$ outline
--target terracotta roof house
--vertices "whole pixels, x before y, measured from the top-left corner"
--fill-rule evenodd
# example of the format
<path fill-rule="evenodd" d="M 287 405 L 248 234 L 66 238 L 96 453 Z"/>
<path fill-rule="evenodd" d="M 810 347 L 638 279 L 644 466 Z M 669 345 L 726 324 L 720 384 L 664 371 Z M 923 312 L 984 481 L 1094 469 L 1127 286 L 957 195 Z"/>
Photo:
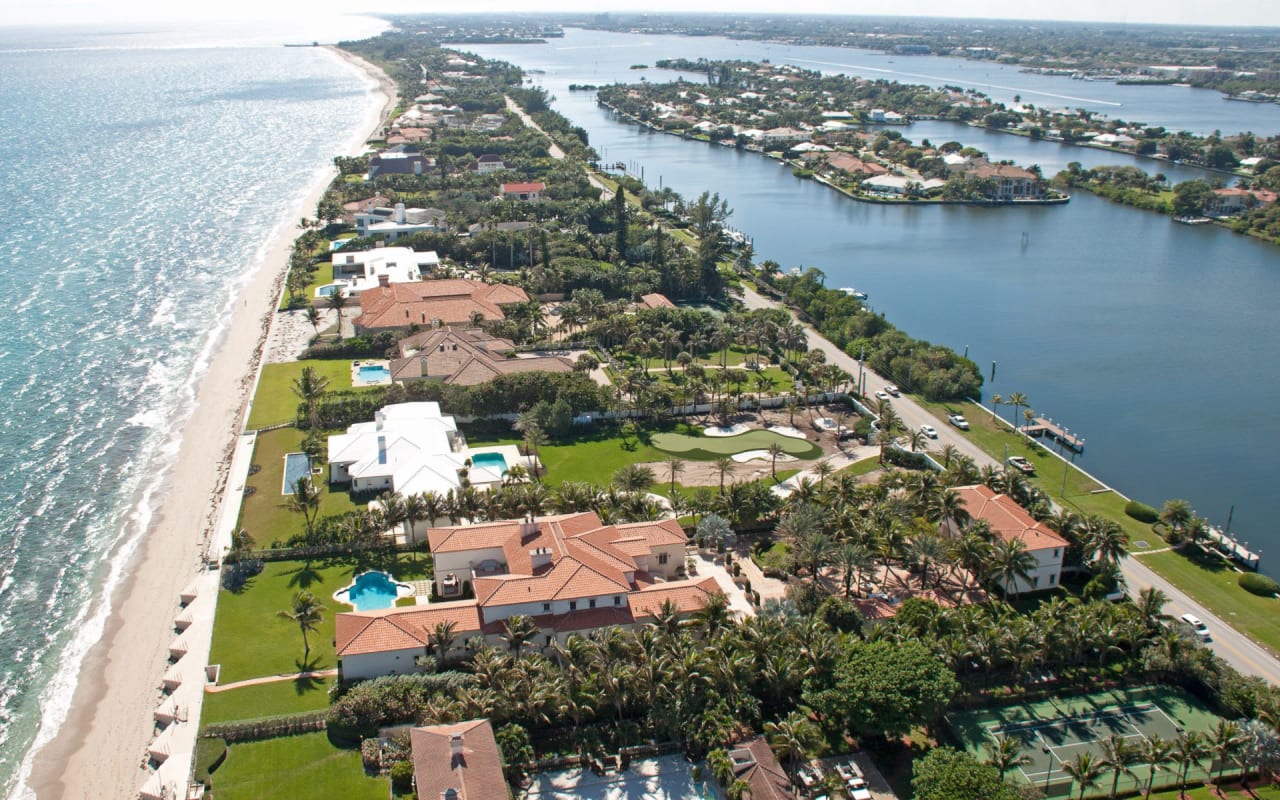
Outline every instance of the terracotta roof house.
<path fill-rule="evenodd" d="M 503 770 L 502 759 L 491 724 L 486 718 L 457 723 L 414 728 L 409 732 L 417 797 L 427 800 L 504 800 L 510 796 Z"/>
<path fill-rule="evenodd" d="M 1234 188 L 1227 188 L 1215 189 L 1206 201 L 1203 210 L 1206 216 L 1217 217 L 1236 215 L 1244 211 L 1255 207 L 1268 205 L 1276 201 L 1277 197 L 1276 193 L 1263 189 L 1253 190 Z"/>
<path fill-rule="evenodd" d="M 541 199 L 541 195 L 546 189 L 546 184 L 542 182 L 528 182 L 524 183 L 504 183 L 500 185 L 500 199 L 511 199 L 523 201 L 537 201 Z"/>
<path fill-rule="evenodd" d="M 556 356 L 506 357 L 515 351 L 515 345 L 508 340 L 491 337 L 481 329 L 445 327 L 419 333 L 400 341 L 401 358 L 391 361 L 389 368 L 393 382 L 400 383 L 419 380 L 439 380 L 452 385 L 473 385 L 485 382 L 502 375 L 535 371 L 565 373 L 573 371 L 573 364 L 567 359 Z"/>
<path fill-rule="evenodd" d="M 369 211 L 377 207 L 387 207 L 391 203 L 391 199 L 379 194 L 372 197 L 361 200 L 350 202 L 343 205 L 344 210 L 352 214 Z"/>
<path fill-rule="evenodd" d="M 656 292 L 642 295 L 638 304 L 642 308 L 650 309 L 667 308 L 676 308 L 676 305 L 668 298 L 664 294 Z"/>
<path fill-rule="evenodd" d="M 972 519 L 985 521 L 999 538 L 1005 541 L 1020 540 L 1038 563 L 1030 572 L 1028 579 L 1018 578 L 1010 588 L 1010 595 L 1053 588 L 1059 584 L 1063 560 L 1068 543 L 1058 534 L 1043 523 L 1036 520 L 1011 498 L 984 485 L 972 485 L 955 489 Z M 947 533 L 958 533 L 951 529 L 952 523 L 946 522 Z"/>
<path fill-rule="evenodd" d="M 441 622 L 453 622 L 457 643 L 454 653 L 461 654 L 467 640 L 479 634 L 496 645 L 505 629 L 504 621 L 519 614 L 532 618 L 540 631 L 534 646 L 545 648 L 571 634 L 615 625 L 629 627 L 649 621 L 668 603 L 685 616 L 703 607 L 721 590 L 714 578 L 680 580 L 688 538 L 675 520 L 605 526 L 594 512 L 428 529 L 427 537 L 435 564 L 435 590 L 446 601 L 377 611 L 341 613 L 336 616 L 336 647 L 344 680 L 410 672 L 418 669 L 417 658 L 430 652 L 432 630 Z M 464 594 L 467 587 L 472 588 L 475 599 L 448 601 Z"/>
<path fill-rule="evenodd" d="M 518 287 L 500 283 L 490 284 L 475 280 L 453 278 L 393 284 L 369 289 L 360 295 L 360 314 L 352 320 L 358 333 L 406 329 L 413 325 L 452 324 L 469 324 L 473 312 L 478 312 L 487 320 L 503 320 L 505 316 L 502 306 L 527 302 L 528 295 Z"/>
<path fill-rule="evenodd" d="M 791 787 L 791 782 L 764 737 L 757 737 L 749 742 L 735 746 L 729 753 L 733 766 L 735 779 L 745 780 L 750 787 L 749 794 L 752 800 L 795 800 L 796 796 Z"/>

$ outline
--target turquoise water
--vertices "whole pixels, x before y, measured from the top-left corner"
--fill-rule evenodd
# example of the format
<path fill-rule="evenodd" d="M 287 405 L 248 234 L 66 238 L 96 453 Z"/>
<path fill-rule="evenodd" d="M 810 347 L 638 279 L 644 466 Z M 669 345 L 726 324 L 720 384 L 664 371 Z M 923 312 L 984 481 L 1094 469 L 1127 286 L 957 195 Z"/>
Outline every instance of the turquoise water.
<path fill-rule="evenodd" d="M 506 473 L 508 468 L 503 454 L 499 453 L 478 453 L 471 457 L 472 463 L 474 467 L 495 469 L 502 474 Z"/>
<path fill-rule="evenodd" d="M 285 463 L 282 487 L 282 495 L 294 495 L 297 483 L 301 479 L 310 475 L 310 458 L 304 453 L 290 453 L 285 456 Z"/>
<path fill-rule="evenodd" d="M 359 367 L 359 377 L 362 381 L 371 382 L 388 379 L 390 375 L 388 367 L 384 365 L 375 365 L 373 366 L 365 365 Z"/>
<path fill-rule="evenodd" d="M 316 292 L 317 296 L 326 297 L 332 296 L 339 288 L 337 284 L 329 284 L 317 288 Z"/>
<path fill-rule="evenodd" d="M 377 103 L 362 75 L 324 49 L 279 47 L 288 37 L 276 31 L 271 47 L 211 47 L 199 30 L 152 35 L 145 32 L 49 31 L 27 28 L 0 31 L 0 288 L 7 299 L 5 337 L 0 346 L 0 452 L 7 454 L 0 471 L 0 726 L 0 796 L 31 796 L 23 786 L 32 745 L 46 741 L 63 722 L 85 651 L 99 638 L 111 606 L 103 599 L 120 581 L 161 497 L 166 469 L 177 453 L 177 437 L 237 296 L 275 233 L 294 230 L 307 187 L 328 172 L 333 155 L 355 144 L 362 123 Z"/>
<path fill-rule="evenodd" d="M 337 596 L 355 607 L 356 611 L 366 611 L 386 609 L 394 605 L 397 598 L 397 585 L 386 572 L 372 571 L 359 574 L 351 586 L 337 592 Z"/>

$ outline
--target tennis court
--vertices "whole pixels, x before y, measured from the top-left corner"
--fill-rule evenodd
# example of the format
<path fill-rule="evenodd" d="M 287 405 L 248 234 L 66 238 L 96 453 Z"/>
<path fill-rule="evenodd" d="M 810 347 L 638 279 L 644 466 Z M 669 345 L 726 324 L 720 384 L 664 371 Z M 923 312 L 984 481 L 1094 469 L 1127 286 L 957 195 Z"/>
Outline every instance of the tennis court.
<path fill-rule="evenodd" d="M 1048 795 L 1071 793 L 1071 781 L 1062 768 L 1063 763 L 1075 761 L 1083 751 L 1101 758 L 1101 741 L 1115 734 L 1136 746 L 1155 736 L 1171 741 L 1184 731 L 1209 732 L 1218 720 L 1203 704 L 1182 692 L 1165 688 L 1148 687 L 1129 691 L 1118 690 L 952 714 L 949 721 L 954 732 L 970 753 L 980 760 L 985 760 L 1002 739 L 1015 738 L 1021 745 L 1020 754 L 1029 761 L 1009 774 L 1049 790 Z M 1145 785 L 1148 770 L 1138 764 L 1135 777 L 1122 779 L 1122 787 L 1135 788 Z M 1191 775 L 1204 774 L 1193 768 Z"/>

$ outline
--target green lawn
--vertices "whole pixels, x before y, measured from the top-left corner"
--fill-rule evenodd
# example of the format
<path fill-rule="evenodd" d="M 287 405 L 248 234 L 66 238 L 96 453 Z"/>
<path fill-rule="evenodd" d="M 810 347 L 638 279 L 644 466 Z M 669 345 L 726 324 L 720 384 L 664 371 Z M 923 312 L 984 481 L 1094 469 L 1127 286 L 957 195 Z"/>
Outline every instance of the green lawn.
<path fill-rule="evenodd" d="M 428 561 L 413 554 L 404 554 L 390 562 L 394 556 L 371 554 L 367 559 L 268 562 L 262 573 L 251 579 L 240 591 L 221 590 L 214 628 L 210 663 L 222 665 L 219 680 L 223 684 L 258 677 L 337 667 L 334 649 L 334 613 L 351 610 L 349 606 L 332 598 L 333 593 L 351 583 L 353 576 L 368 569 L 388 569 L 397 580 L 422 578 Z M 277 611 L 289 609 L 294 592 L 308 590 L 326 607 L 322 624 L 308 637 L 311 645 L 310 660 L 304 664 L 301 634 L 293 623 L 277 616 Z"/>
<path fill-rule="evenodd" d="M 247 530 L 253 538 L 257 547 L 266 548 L 276 541 L 286 542 L 292 535 L 303 532 L 302 515 L 289 511 L 284 505 L 286 498 L 282 493 L 284 474 L 284 457 L 287 453 L 300 452 L 304 433 L 296 428 L 283 428 L 258 434 L 252 462 L 261 469 L 246 480 L 246 485 L 254 488 L 254 492 L 242 501 L 239 523 L 239 529 Z M 321 491 L 320 517 L 341 514 L 356 508 L 347 491 L 331 491 L 326 476 L 316 476 L 315 484 Z"/>
<path fill-rule="evenodd" d="M 249 686 L 220 692 L 208 692 L 204 695 L 201 725 L 318 710 L 327 708 L 329 703 L 329 690 L 336 678 L 318 678 L 314 679 L 302 679 Z"/>
<path fill-rule="evenodd" d="M 731 345 L 728 349 L 727 356 L 724 363 L 729 367 L 738 367 L 745 363 L 748 353 L 748 348 Z M 721 366 L 723 351 L 718 350 L 709 354 L 699 355 L 694 361 L 699 364 Z M 645 358 L 641 362 L 646 369 L 658 370 L 666 368 L 661 356 Z M 753 348 L 751 354 L 754 360 L 755 354 Z"/>
<path fill-rule="evenodd" d="M 351 375 L 351 361 L 344 359 L 327 359 L 265 364 L 253 401 L 253 405 L 246 427 L 251 430 L 277 424 L 292 422 L 296 419 L 299 399 L 292 391 L 293 381 L 300 377 L 304 368 L 310 366 L 322 377 L 328 380 L 330 390 L 352 390 Z"/>
<path fill-rule="evenodd" d="M 545 468 L 544 479 L 548 484 L 556 485 L 567 481 L 592 483 L 598 485 L 606 484 L 615 470 L 627 464 L 667 460 L 668 454 L 652 446 L 650 433 L 642 431 L 638 434 L 624 438 L 612 427 L 575 435 L 571 438 L 542 446 L 539 450 L 539 456 Z M 522 441 L 516 436 L 495 436 L 468 432 L 467 437 L 470 446 L 497 444 L 518 444 Z M 677 426 L 676 430 L 685 430 L 685 426 Z"/>
<path fill-rule="evenodd" d="M 785 436 L 769 430 L 751 430 L 742 434 L 725 437 L 691 436 L 686 434 L 663 432 L 653 434 L 652 443 L 654 447 L 667 453 L 694 460 L 712 460 L 725 456 L 752 450 L 764 450 L 776 442 L 786 454 L 805 459 L 819 458 L 822 453 L 821 448 L 806 440 Z"/>
<path fill-rule="evenodd" d="M 303 291 L 301 296 L 308 302 L 322 308 L 327 307 L 327 300 L 316 296 L 316 291 L 319 287 L 333 282 L 333 266 L 331 261 L 318 262 L 311 274 L 309 283 Z M 289 308 L 290 292 L 284 291 L 281 296 L 279 310 L 285 310 Z"/>
<path fill-rule="evenodd" d="M 1280 600 L 1258 596 L 1241 589 L 1236 582 L 1241 573 L 1230 568 L 1219 558 L 1206 556 L 1198 548 L 1188 547 L 1185 554 L 1180 551 L 1170 551 L 1141 555 L 1141 562 L 1185 591 L 1233 627 L 1273 651 L 1280 651 Z"/>
<path fill-rule="evenodd" d="M 859 476 L 869 474 L 881 468 L 878 458 L 871 457 L 857 462 L 839 471 L 839 474 L 847 474 L 855 476 Z"/>
<path fill-rule="evenodd" d="M 1200 787 L 1189 789 L 1183 796 L 1176 790 L 1154 793 L 1149 797 L 1153 800 L 1280 800 L 1280 786 L 1274 785 L 1259 786 L 1255 784 L 1251 792 L 1241 790 L 1231 791 L 1233 783 L 1229 778 L 1226 782 L 1227 789 L 1224 793 L 1220 794 L 1207 787 Z"/>
<path fill-rule="evenodd" d="M 216 800 L 268 800 L 275 798 L 326 797 L 347 800 L 386 800 L 390 795 L 389 779 L 365 775 L 359 749 L 340 749 L 334 746 L 323 732 L 230 745 L 225 762 L 211 775 Z"/>

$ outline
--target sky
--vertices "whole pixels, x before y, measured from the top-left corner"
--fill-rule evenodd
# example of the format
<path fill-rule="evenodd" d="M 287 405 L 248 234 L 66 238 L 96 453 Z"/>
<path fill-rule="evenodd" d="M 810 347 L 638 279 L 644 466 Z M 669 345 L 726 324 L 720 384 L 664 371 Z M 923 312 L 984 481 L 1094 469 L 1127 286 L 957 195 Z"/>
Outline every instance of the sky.
<path fill-rule="evenodd" d="M 1280 26 L 1280 3 L 1273 0 L 1123 0 L 1075 0 L 1069 3 L 1035 0 L 895 0 L 891 3 L 864 0 L 811 0 L 800 5 L 776 0 L 545 0 L 537 4 L 522 0 L 384 0 L 217 0 L 207 3 L 190 3 L 167 0 L 47 0 L 0 0 L 0 24 L 129 23 L 221 18 L 252 19 L 263 17 L 265 7 L 274 18 L 290 14 L 346 13 L 449 13 L 464 9 L 469 12 L 537 11 L 633 11 L 639 9 L 653 12 L 794 13 L 799 10 L 809 13 L 1032 19 L 1246 26 Z"/>

